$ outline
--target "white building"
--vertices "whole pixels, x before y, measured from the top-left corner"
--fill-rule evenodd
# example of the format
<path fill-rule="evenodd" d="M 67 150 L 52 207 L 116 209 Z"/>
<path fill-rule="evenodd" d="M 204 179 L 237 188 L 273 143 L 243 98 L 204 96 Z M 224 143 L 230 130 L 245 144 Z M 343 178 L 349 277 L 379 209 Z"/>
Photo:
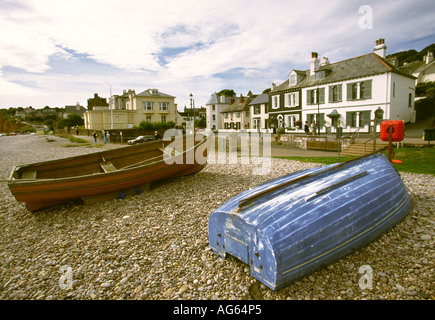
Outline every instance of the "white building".
<path fill-rule="evenodd" d="M 209 100 L 206 105 L 206 128 L 210 130 L 216 130 L 223 129 L 224 127 L 222 115 L 222 111 L 228 108 L 230 104 L 235 101 L 235 98 L 227 97 L 224 95 L 220 95 L 215 92 L 211 96 Z"/>
<path fill-rule="evenodd" d="M 416 84 L 423 83 L 429 81 L 435 81 L 435 61 L 433 56 L 433 52 L 428 51 L 421 61 L 416 61 L 409 63 L 405 63 L 400 69 L 407 69 L 407 68 L 411 69 L 412 75 L 416 76 Z"/>
<path fill-rule="evenodd" d="M 343 127 L 344 132 L 369 132 L 372 128 L 375 111 L 379 109 L 383 111 L 383 119 L 400 120 L 407 122 L 412 122 L 414 117 L 415 77 L 410 74 L 399 69 L 385 60 L 386 54 L 386 47 L 384 39 L 378 39 L 374 48 L 374 52 L 334 63 L 325 58 L 321 61 L 316 53 L 312 53 L 309 69 L 305 71 L 305 75 L 297 78 L 292 83 L 288 80 L 270 92 L 271 99 L 285 88 L 287 91 L 291 89 L 301 89 L 301 117 L 303 122 L 307 121 L 311 123 L 314 119 L 319 124 L 322 132 L 334 132 L 337 126 Z"/>

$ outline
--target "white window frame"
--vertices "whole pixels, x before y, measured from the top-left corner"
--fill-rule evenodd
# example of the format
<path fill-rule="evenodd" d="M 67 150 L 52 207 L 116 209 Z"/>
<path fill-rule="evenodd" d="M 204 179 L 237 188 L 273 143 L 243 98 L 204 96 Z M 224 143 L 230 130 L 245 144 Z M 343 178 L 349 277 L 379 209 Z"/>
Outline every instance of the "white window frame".
<path fill-rule="evenodd" d="M 167 102 L 159 102 L 159 111 L 168 111 L 169 109 L 169 103 Z"/>
<path fill-rule="evenodd" d="M 276 109 L 280 108 L 280 97 L 279 95 L 275 95 L 273 96 L 272 97 L 272 109 Z"/>
<path fill-rule="evenodd" d="M 148 101 L 144 101 L 143 104 L 143 110 L 146 111 L 152 111 L 153 109 L 153 102 Z"/>

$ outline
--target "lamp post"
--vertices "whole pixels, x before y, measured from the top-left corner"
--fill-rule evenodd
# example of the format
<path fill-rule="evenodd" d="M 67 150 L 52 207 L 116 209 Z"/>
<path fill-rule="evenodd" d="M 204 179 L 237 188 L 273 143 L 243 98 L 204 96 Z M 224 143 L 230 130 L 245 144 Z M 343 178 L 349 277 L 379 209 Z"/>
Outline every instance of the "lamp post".
<path fill-rule="evenodd" d="M 383 118 L 384 111 L 379 107 L 378 108 L 374 113 L 375 113 L 374 120 L 373 137 L 373 152 L 376 152 L 376 129 L 378 120 L 382 120 Z"/>
<path fill-rule="evenodd" d="M 317 114 L 316 125 L 318 133 L 319 137 L 320 135 L 320 122 L 319 124 L 320 118 L 320 105 L 319 92 L 319 88 L 317 88 L 316 96 L 318 111 L 317 109 Z"/>
<path fill-rule="evenodd" d="M 193 107 L 194 109 L 194 102 L 193 95 L 194 94 L 190 93 L 190 102 L 191 108 L 192 124 L 192 128 L 194 134 L 194 112 Z"/>

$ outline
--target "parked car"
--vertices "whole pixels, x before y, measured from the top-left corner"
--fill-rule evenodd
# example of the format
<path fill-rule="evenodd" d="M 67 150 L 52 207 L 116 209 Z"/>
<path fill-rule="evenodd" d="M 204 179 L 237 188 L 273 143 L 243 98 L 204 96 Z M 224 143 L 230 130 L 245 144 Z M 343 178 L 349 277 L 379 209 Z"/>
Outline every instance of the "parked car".
<path fill-rule="evenodd" d="M 137 138 L 130 140 L 129 139 L 127 143 L 130 145 L 133 145 L 139 143 L 143 143 L 148 141 L 152 141 L 155 140 L 154 136 L 150 135 L 144 135 L 142 136 L 138 136 Z"/>

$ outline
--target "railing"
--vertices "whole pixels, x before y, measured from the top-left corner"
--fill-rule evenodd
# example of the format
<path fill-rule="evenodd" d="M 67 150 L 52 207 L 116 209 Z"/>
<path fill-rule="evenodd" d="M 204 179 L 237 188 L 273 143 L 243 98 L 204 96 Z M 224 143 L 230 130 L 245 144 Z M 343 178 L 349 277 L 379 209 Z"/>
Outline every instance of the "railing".
<path fill-rule="evenodd" d="M 371 141 L 372 141 L 378 138 L 378 136 L 381 136 L 377 134 L 376 135 L 376 136 L 369 139 L 363 142 L 364 146 L 364 151 L 365 155 L 367 152 L 366 147 L 367 149 L 367 144 Z M 377 150 L 373 150 L 374 152 Z"/>

